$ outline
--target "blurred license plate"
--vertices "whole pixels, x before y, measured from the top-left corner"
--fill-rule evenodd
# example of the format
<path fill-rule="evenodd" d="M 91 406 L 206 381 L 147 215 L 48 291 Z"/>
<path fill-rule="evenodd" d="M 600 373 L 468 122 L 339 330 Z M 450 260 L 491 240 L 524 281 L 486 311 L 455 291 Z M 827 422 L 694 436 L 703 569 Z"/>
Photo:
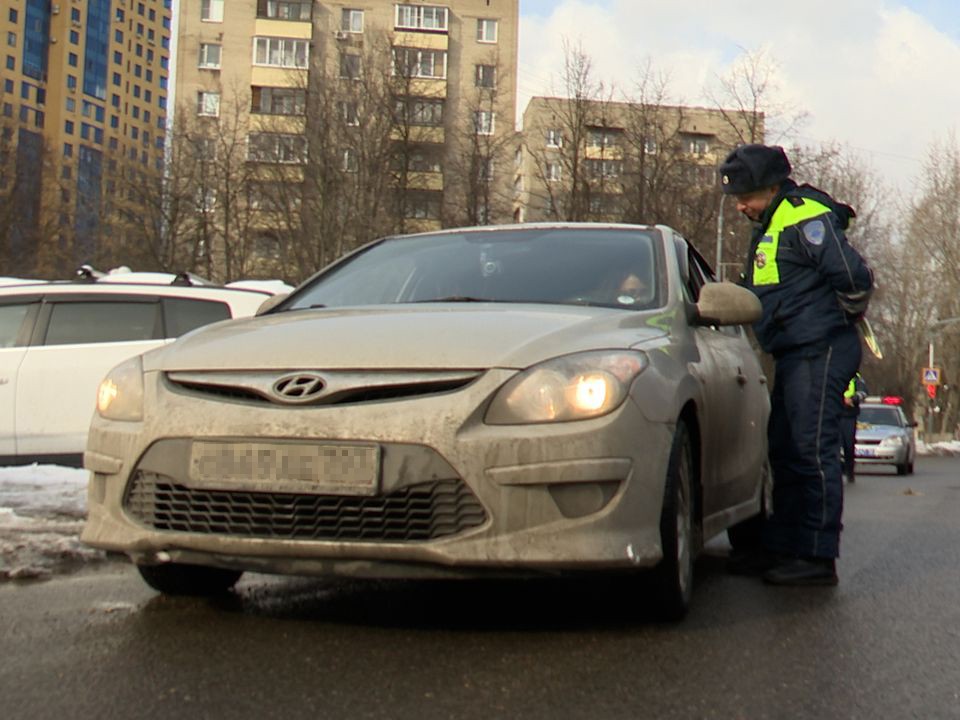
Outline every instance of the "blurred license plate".
<path fill-rule="evenodd" d="M 876 457 L 876 451 L 871 448 L 864 448 L 862 449 L 858 449 L 854 452 L 856 457 Z"/>
<path fill-rule="evenodd" d="M 380 446 L 373 444 L 327 444 L 208 441 L 192 442 L 189 484 L 193 487 L 214 489 L 349 495 L 374 495 L 379 490 Z"/>

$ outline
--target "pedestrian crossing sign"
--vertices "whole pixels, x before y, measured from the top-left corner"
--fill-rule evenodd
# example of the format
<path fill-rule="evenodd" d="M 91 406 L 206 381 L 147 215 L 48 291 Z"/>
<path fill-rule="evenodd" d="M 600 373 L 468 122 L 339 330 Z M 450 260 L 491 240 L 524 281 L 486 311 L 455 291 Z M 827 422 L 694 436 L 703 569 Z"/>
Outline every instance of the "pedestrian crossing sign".
<path fill-rule="evenodd" d="M 939 385 L 941 381 L 940 375 L 942 370 L 938 367 L 927 367 L 923 369 L 922 376 L 922 383 L 926 385 Z"/>

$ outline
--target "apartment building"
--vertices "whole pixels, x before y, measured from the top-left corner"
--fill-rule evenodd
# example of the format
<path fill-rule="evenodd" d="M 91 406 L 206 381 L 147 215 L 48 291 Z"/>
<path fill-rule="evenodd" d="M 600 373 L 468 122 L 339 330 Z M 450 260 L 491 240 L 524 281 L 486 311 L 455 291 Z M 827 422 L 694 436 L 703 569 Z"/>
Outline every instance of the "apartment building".
<path fill-rule="evenodd" d="M 0 17 L 0 205 L 6 206 L 4 235 L 0 235 L 0 251 L 23 272 L 50 272 L 64 266 L 92 260 L 122 213 L 137 214 L 138 194 L 125 192 L 124 183 L 138 184 L 162 174 L 170 62 L 171 0 L 5 0 Z"/>
<path fill-rule="evenodd" d="M 344 214 L 370 191 L 367 214 L 396 218 L 379 229 L 410 231 L 471 222 L 493 222 L 511 215 L 519 0 L 451 0 L 445 4 L 383 0 L 316 2 L 306 0 L 184 0 L 180 3 L 176 85 L 177 123 L 213 134 L 244 134 L 248 207 L 261 210 L 294 204 L 318 228 L 335 222 L 323 217 L 337 188 L 353 188 L 339 200 Z M 312 198 L 267 199 L 266 190 L 299 186 Z M 263 211 L 254 223 L 266 228 L 280 225 L 278 218 Z"/>
<path fill-rule="evenodd" d="M 682 228 L 716 222 L 716 168 L 727 152 L 744 138 L 758 122 L 762 138 L 762 120 L 709 108 L 579 100 L 574 98 L 533 97 L 524 112 L 522 142 L 518 145 L 514 189 L 514 211 L 516 220 L 531 221 L 572 220 L 589 221 L 663 222 Z"/>

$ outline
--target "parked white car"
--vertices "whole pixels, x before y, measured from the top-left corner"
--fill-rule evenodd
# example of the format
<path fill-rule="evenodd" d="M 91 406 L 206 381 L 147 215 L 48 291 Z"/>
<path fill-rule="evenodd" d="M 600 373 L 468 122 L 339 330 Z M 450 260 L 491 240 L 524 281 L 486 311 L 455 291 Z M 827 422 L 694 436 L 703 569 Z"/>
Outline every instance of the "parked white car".
<path fill-rule="evenodd" d="M 0 465 L 42 461 L 80 466 L 100 381 L 116 363 L 164 344 L 193 329 L 217 321 L 253 315 L 263 302 L 282 287 L 273 290 L 194 285 L 189 277 L 162 273 L 121 273 L 98 278 L 87 274 L 88 282 L 23 281 L 0 285 Z"/>

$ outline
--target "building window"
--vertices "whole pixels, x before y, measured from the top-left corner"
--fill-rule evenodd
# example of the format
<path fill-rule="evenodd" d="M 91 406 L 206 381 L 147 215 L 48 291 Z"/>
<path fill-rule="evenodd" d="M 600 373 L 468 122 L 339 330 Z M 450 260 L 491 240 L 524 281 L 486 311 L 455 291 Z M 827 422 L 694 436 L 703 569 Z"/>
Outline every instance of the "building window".
<path fill-rule="evenodd" d="M 438 99 L 416 98 L 406 98 L 397 101 L 397 113 L 399 122 L 409 125 L 432 126 L 441 126 L 443 122 L 443 101 Z"/>
<path fill-rule="evenodd" d="M 218 117 L 220 106 L 220 93 L 201 91 L 197 95 L 197 114 L 201 116 L 210 117 Z"/>
<path fill-rule="evenodd" d="M 363 10 L 343 8 L 341 12 L 341 22 L 340 29 L 345 32 L 354 33 L 362 33 L 364 28 L 364 14 Z"/>
<path fill-rule="evenodd" d="M 477 20 L 477 38 L 478 42 L 489 43 L 497 43 L 498 21 L 495 19 L 486 19 L 482 18 Z"/>
<path fill-rule="evenodd" d="M 599 159 L 587 159 L 585 168 L 589 176 L 595 178 L 616 178 L 621 175 L 623 166 L 622 161 L 617 160 Z"/>
<path fill-rule="evenodd" d="M 696 155 L 704 155 L 709 153 L 710 145 L 708 137 L 704 136 L 686 136 L 687 151 L 690 153 Z"/>
<path fill-rule="evenodd" d="M 77 89 L 77 80 L 76 76 L 68 75 L 66 81 L 67 89 L 72 91 Z"/>
<path fill-rule="evenodd" d="M 9 22 L 15 25 L 18 21 L 18 13 L 17 9 L 11 8 L 8 13 Z"/>
<path fill-rule="evenodd" d="M 73 145 L 69 143 L 64 143 L 63 148 L 63 156 L 68 158 L 73 156 Z"/>
<path fill-rule="evenodd" d="M 306 138 L 302 135 L 278 133 L 253 133 L 248 136 L 248 160 L 256 162 L 265 162 L 299 164 L 306 161 L 307 153 L 307 145 Z"/>
<path fill-rule="evenodd" d="M 260 87 L 255 86 L 251 88 L 252 101 L 251 112 L 256 113 L 282 115 L 305 115 L 305 93 L 304 89 L 290 88 Z"/>
<path fill-rule="evenodd" d="M 77 8 L 71 8 L 71 22 L 80 23 L 81 19 L 80 10 Z"/>
<path fill-rule="evenodd" d="M 79 33 L 75 30 L 71 30 L 69 34 L 69 39 L 70 43 L 75 45 L 79 44 Z M 122 42 L 122 33 L 119 41 Z"/>
<path fill-rule="evenodd" d="M 562 167 L 560 163 L 556 161 L 549 161 L 545 167 L 545 174 L 547 182 L 559 182 L 562 178 Z"/>
<path fill-rule="evenodd" d="M 68 112 L 74 112 L 76 108 L 76 104 L 75 99 L 71 97 L 67 97 L 65 100 L 65 107 Z"/>
<path fill-rule="evenodd" d="M 447 68 L 447 51 L 402 47 L 395 47 L 394 52 L 394 70 L 397 75 L 408 78 L 427 78 L 442 79 L 446 78 Z"/>
<path fill-rule="evenodd" d="M 448 12 L 446 7 L 397 4 L 396 9 L 396 16 L 395 29 L 401 29 L 448 31 Z"/>
<path fill-rule="evenodd" d="M 552 148 L 561 148 L 563 143 L 562 138 L 562 131 L 558 129 L 548 129 L 546 135 L 546 146 Z"/>
<path fill-rule="evenodd" d="M 496 87 L 496 66 L 492 65 L 476 64 L 475 86 L 481 88 L 489 88 L 491 89 Z"/>
<path fill-rule="evenodd" d="M 15 70 L 15 57 L 7 55 L 6 60 L 6 68 L 10 70 Z"/>
<path fill-rule="evenodd" d="M 441 199 L 439 193 L 429 192 L 412 192 L 408 197 L 404 212 L 405 217 L 411 219 L 439 219 L 440 215 Z"/>
<path fill-rule="evenodd" d="M 657 153 L 657 143 L 656 138 L 646 137 L 643 144 L 644 146 L 644 153 L 650 155 Z"/>
<path fill-rule="evenodd" d="M 222 22 L 223 18 L 224 0 L 201 0 L 201 20 L 207 22 Z"/>
<path fill-rule="evenodd" d="M 359 79 L 361 74 L 361 56 L 353 53 L 341 52 L 339 58 L 339 77 L 354 80 Z"/>
<path fill-rule="evenodd" d="M 205 69 L 219 69 L 221 61 L 221 45 L 217 44 L 201 43 L 199 49 L 199 60 L 198 67 Z"/>
<path fill-rule="evenodd" d="M 304 69 L 308 67 L 309 41 L 290 38 L 254 37 L 254 64 L 262 66 L 293 68 L 300 68 Z"/>
<path fill-rule="evenodd" d="M 604 148 L 611 148 L 618 147 L 622 144 L 621 139 L 624 131 L 618 129 L 604 128 L 598 128 L 594 127 L 588 129 L 587 143 L 589 147 Z"/>
<path fill-rule="evenodd" d="M 358 172 L 359 167 L 358 160 L 358 156 L 356 150 L 352 148 L 345 148 L 342 152 L 342 171 L 347 172 L 354 173 Z"/>
<path fill-rule="evenodd" d="M 7 45 L 11 47 L 17 47 L 17 37 L 16 33 L 12 32 L 7 32 Z"/>
<path fill-rule="evenodd" d="M 65 134 L 72 135 L 74 132 L 74 122 L 70 120 L 66 120 L 64 126 L 64 130 Z"/>
<path fill-rule="evenodd" d="M 78 67 L 78 57 L 76 53 L 68 53 L 68 64 L 72 67 Z"/>
<path fill-rule="evenodd" d="M 350 101 L 340 101 L 338 104 L 341 118 L 346 125 L 351 126 L 360 126 L 358 106 L 356 102 Z"/>
<path fill-rule="evenodd" d="M 474 126 L 478 135 L 493 135 L 495 128 L 495 113 L 491 111 L 486 111 L 483 110 L 474 112 Z"/>
<path fill-rule="evenodd" d="M 296 0 L 257 0 L 257 17 L 286 20 L 298 20 L 309 21 L 311 17 L 311 2 Z"/>
<path fill-rule="evenodd" d="M 478 174 L 477 178 L 479 182 L 488 183 L 493 181 L 495 174 L 495 166 L 493 158 L 486 157 L 488 158 L 480 158 L 478 161 L 479 166 L 477 170 Z"/>

